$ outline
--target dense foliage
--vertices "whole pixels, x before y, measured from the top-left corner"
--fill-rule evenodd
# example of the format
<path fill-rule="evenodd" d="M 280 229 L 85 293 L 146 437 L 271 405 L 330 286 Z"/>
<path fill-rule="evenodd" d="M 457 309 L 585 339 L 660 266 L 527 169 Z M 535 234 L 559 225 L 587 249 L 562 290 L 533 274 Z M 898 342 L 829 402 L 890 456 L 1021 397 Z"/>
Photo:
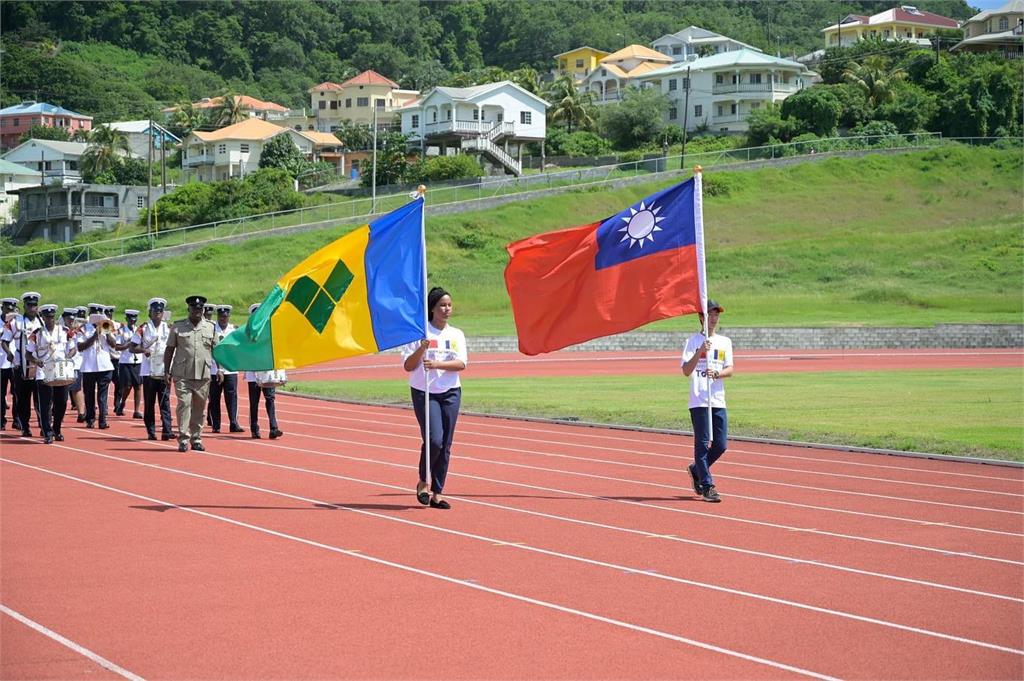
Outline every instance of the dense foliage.
<path fill-rule="evenodd" d="M 160 198 L 155 205 L 155 211 L 161 225 L 177 226 L 203 223 L 302 207 L 303 195 L 293 190 L 293 180 L 286 170 L 276 168 L 260 169 L 242 179 L 225 180 L 211 183 L 192 182 L 181 186 L 171 193 Z M 145 224 L 147 218 L 144 213 L 140 218 L 140 223 Z"/>

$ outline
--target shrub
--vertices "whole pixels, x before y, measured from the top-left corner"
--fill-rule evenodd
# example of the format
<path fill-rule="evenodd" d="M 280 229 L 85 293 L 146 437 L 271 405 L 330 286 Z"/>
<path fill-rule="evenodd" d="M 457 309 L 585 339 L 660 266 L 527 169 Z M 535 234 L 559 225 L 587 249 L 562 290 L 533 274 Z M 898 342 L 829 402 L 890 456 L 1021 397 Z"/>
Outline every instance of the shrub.
<path fill-rule="evenodd" d="M 598 156 L 607 153 L 611 150 L 611 144 L 605 139 L 594 133 L 586 131 L 578 131 L 566 135 L 561 139 L 561 154 L 577 157 L 586 156 Z"/>
<path fill-rule="evenodd" d="M 462 154 L 454 156 L 435 156 L 428 159 L 423 163 L 419 176 L 426 181 L 438 181 L 474 178 L 483 176 L 484 172 L 477 160 L 471 156 Z"/>
<path fill-rule="evenodd" d="M 821 136 L 833 135 L 836 130 L 842 110 L 842 105 L 837 96 L 828 89 L 821 87 L 812 87 L 801 91 L 789 97 L 783 102 L 781 111 L 784 118 L 795 120 L 799 130 L 813 132 Z"/>
<path fill-rule="evenodd" d="M 883 136 L 898 135 L 899 131 L 896 125 L 890 121 L 880 120 L 876 120 L 855 127 L 849 132 L 853 136 Z"/>

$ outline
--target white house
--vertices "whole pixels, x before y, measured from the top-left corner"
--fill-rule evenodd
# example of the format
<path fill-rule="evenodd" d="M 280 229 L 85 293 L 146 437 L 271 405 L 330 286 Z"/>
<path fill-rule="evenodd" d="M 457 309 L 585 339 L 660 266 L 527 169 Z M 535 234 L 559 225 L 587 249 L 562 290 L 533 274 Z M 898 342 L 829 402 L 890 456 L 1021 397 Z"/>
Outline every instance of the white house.
<path fill-rule="evenodd" d="M 664 35 L 651 43 L 651 47 L 657 51 L 672 58 L 673 62 L 692 61 L 702 56 L 708 56 L 725 52 L 746 49 L 761 52 L 758 48 L 705 29 L 692 25 L 676 33 Z"/>
<path fill-rule="evenodd" d="M 12 209 L 17 200 L 17 195 L 12 193 L 19 189 L 42 184 L 40 172 L 0 158 L 0 187 L 3 192 L 0 196 L 0 225 L 6 225 L 12 221 Z"/>
<path fill-rule="evenodd" d="M 154 121 L 151 126 L 150 120 L 137 120 L 117 122 L 106 124 L 112 129 L 125 133 L 128 140 L 132 156 L 144 159 L 148 158 L 149 148 L 149 140 L 151 136 L 153 140 L 154 160 L 159 159 L 159 155 L 162 148 L 170 149 L 180 144 L 181 140 L 165 128 Z"/>
<path fill-rule="evenodd" d="M 35 170 L 37 173 L 42 172 L 47 184 L 65 184 L 81 181 L 80 161 L 88 146 L 86 143 L 48 140 L 30 139 L 3 155 L 4 160 Z"/>
<path fill-rule="evenodd" d="M 747 130 L 746 117 L 753 111 L 770 103 L 778 103 L 808 85 L 808 68 L 801 63 L 768 55 L 758 51 L 744 49 L 722 53 L 688 62 L 682 62 L 642 75 L 641 86 L 658 87 L 672 101 L 667 116 L 669 122 L 681 126 L 685 124 L 689 131 L 703 125 L 716 132 L 743 132 Z"/>
<path fill-rule="evenodd" d="M 401 132 L 410 137 L 410 143 L 424 147 L 437 147 L 441 154 L 464 152 L 479 154 L 487 161 L 519 176 L 522 171 L 521 161 L 522 147 L 525 143 L 543 141 L 546 136 L 546 101 L 509 80 L 466 88 L 436 87 L 418 100 L 397 110 L 401 118 Z"/>
<path fill-rule="evenodd" d="M 983 11 L 972 17 L 962 25 L 964 39 L 953 47 L 950 51 L 985 52 L 996 52 L 1008 59 L 1019 59 L 1024 57 L 1024 0 L 1011 0 L 997 9 Z"/>
<path fill-rule="evenodd" d="M 600 59 L 597 67 L 584 77 L 577 88 L 583 91 L 589 91 L 592 95 L 594 103 L 599 104 L 621 100 L 628 87 L 638 85 L 643 75 L 660 69 L 672 63 L 672 57 L 643 46 L 634 44 L 625 47 Z"/>

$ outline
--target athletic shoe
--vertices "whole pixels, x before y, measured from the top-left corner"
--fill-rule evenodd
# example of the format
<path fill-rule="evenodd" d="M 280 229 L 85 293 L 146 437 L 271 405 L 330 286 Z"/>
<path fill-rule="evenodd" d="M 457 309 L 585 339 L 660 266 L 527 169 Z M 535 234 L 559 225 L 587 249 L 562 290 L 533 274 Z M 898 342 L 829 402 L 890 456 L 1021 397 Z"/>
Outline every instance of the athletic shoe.
<path fill-rule="evenodd" d="M 718 493 L 714 485 L 711 485 L 704 489 L 701 495 L 704 501 L 713 503 L 717 503 L 721 502 L 721 498 Z"/>
<path fill-rule="evenodd" d="M 696 472 L 695 464 L 690 464 L 688 467 L 688 471 L 691 477 L 692 487 L 695 494 L 699 496 L 702 494 L 702 487 Z"/>

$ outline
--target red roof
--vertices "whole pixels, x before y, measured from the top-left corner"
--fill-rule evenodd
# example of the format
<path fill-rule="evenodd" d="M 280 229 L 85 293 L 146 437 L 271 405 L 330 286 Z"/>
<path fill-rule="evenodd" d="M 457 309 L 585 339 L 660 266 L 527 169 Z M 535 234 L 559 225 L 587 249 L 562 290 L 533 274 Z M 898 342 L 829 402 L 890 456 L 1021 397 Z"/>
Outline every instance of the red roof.
<path fill-rule="evenodd" d="M 898 21 L 904 21 L 950 28 L 958 28 L 959 24 L 956 20 L 926 11 L 919 10 L 915 13 L 908 12 L 901 7 L 893 9 L 894 15 L 894 19 Z"/>
<path fill-rule="evenodd" d="M 372 70 L 368 70 L 344 82 L 340 87 L 347 87 L 353 85 L 385 85 L 393 88 L 398 89 L 400 85 Z"/>
<path fill-rule="evenodd" d="M 318 91 L 332 91 L 339 90 L 343 87 L 336 83 L 328 81 L 323 82 L 308 89 L 309 92 Z"/>

